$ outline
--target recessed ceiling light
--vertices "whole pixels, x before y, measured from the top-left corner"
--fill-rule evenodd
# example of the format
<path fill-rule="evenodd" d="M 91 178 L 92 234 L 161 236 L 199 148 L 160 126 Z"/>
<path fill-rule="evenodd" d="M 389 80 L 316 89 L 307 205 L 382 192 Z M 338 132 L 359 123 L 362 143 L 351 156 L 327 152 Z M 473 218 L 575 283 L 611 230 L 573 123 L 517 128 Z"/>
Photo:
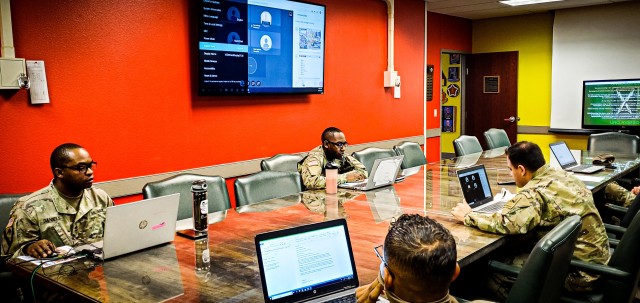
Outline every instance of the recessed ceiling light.
<path fill-rule="evenodd" d="M 507 0 L 503 1 L 499 1 L 500 3 L 512 6 L 516 6 L 527 5 L 545 3 L 550 2 L 563 1 L 565 0 Z"/>

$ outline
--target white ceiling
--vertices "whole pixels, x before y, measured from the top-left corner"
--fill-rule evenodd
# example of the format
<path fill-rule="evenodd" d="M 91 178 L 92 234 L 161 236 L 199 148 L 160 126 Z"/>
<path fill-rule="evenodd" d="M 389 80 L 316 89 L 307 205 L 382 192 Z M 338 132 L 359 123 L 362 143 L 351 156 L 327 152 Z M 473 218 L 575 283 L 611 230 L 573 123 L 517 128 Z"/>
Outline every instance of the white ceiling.
<path fill-rule="evenodd" d="M 528 14 L 544 12 L 560 9 L 607 4 L 633 0 L 568 0 L 538 4 L 521 6 L 509 6 L 498 2 L 498 0 L 427 0 L 427 11 L 469 19 L 480 19 Z"/>

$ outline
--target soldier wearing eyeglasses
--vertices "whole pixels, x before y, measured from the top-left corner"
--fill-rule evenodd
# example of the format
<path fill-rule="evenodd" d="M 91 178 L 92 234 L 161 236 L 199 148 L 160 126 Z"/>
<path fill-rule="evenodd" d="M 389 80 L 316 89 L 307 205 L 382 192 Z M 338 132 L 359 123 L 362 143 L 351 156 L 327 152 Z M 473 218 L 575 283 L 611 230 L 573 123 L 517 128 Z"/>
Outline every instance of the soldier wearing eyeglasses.
<path fill-rule="evenodd" d="M 9 222 L 3 234 L 2 255 L 11 255 L 15 257 L 22 255 L 27 255 L 37 258 L 44 258 L 49 257 L 55 252 L 57 247 L 65 245 L 76 246 L 86 243 L 92 243 L 102 239 L 107 206 L 115 204 L 104 190 L 93 187 L 94 171 L 97 164 L 85 149 L 75 143 L 66 143 L 55 148 L 50 157 L 50 164 L 53 175 L 53 180 L 48 186 L 18 200 L 11 210 Z"/>
<path fill-rule="evenodd" d="M 344 153 L 348 143 L 343 132 L 339 129 L 335 127 L 329 127 L 322 132 L 321 139 L 322 144 L 311 151 L 298 165 L 298 170 L 301 174 L 304 186 L 308 189 L 322 189 L 326 187 L 325 169 L 326 163 L 331 163 L 338 168 L 338 184 L 349 182 L 361 181 L 367 178 L 367 172 L 365 166 L 353 157 Z"/>

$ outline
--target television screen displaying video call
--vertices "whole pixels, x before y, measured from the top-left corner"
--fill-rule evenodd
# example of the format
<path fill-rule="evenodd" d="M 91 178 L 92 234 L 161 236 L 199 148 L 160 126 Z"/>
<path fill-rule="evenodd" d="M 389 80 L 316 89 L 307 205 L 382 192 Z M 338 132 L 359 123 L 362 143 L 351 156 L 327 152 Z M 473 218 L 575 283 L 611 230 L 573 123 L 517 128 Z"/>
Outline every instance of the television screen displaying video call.
<path fill-rule="evenodd" d="M 198 94 L 206 95 L 285 94 L 289 93 L 320 94 L 324 91 L 325 6 L 296 1 L 280 0 L 200 0 L 199 6 L 198 37 Z"/>
<path fill-rule="evenodd" d="M 640 79 L 628 79 L 624 80 L 605 80 L 583 81 L 583 107 L 582 128 L 618 128 L 622 129 L 627 128 L 640 128 Z"/>

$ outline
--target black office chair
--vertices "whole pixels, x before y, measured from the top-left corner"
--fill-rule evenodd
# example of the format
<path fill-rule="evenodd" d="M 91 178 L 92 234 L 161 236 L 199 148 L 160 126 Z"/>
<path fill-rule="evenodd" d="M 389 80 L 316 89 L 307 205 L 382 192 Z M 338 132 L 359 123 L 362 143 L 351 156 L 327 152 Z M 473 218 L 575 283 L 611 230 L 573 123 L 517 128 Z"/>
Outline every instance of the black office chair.
<path fill-rule="evenodd" d="M 5 266 L 5 260 L 10 256 L 0 256 L 0 293 L 3 294 L 3 302 L 20 302 L 18 293 L 19 287 L 18 281 L 13 275 Z M 0 194 L 0 230 L 3 232 L 9 221 L 10 210 L 18 199 L 27 194 Z M 2 252 L 2 241 L 0 241 L 0 252 Z"/>
<path fill-rule="evenodd" d="M 539 240 L 531 252 L 524 266 L 520 268 L 495 261 L 490 261 L 489 266 L 493 271 L 516 277 L 514 284 L 509 292 L 506 302 L 532 303 L 553 302 L 558 302 L 564 288 L 564 284 L 569 270 L 569 266 L 582 223 L 579 216 L 575 215 L 565 219 Z"/>
<path fill-rule="evenodd" d="M 294 172 L 298 172 L 297 165 L 304 157 L 298 154 L 278 154 L 270 158 L 262 160 L 260 164 L 262 171 L 275 171 Z"/>
<path fill-rule="evenodd" d="M 640 215 L 637 213 L 613 252 L 607 265 L 594 264 L 575 260 L 570 261 L 572 269 L 583 271 L 591 274 L 600 276 L 599 284 L 597 288 L 593 293 L 585 294 L 573 294 L 565 293 L 562 298 L 562 302 L 631 302 L 634 298 L 640 275 L 640 230 Z"/>
<path fill-rule="evenodd" d="M 414 142 L 402 142 L 402 143 L 393 147 L 393 149 L 397 155 L 404 155 L 403 161 L 400 168 L 404 169 L 421 166 L 427 163 L 425 155 L 420 146 L 420 145 Z"/>
<path fill-rule="evenodd" d="M 216 213 L 209 216 L 209 223 L 214 223 L 223 220 L 226 216 L 226 210 L 231 209 L 230 199 L 224 178 L 217 176 L 209 176 L 194 174 L 181 174 L 161 180 L 148 183 L 143 186 L 142 192 L 145 199 L 158 197 L 176 193 L 180 193 L 180 198 L 177 221 L 193 218 L 193 211 L 191 185 L 195 181 L 204 179 L 207 183 L 208 213 Z M 182 227 L 186 228 L 192 228 L 192 222 L 184 224 L 191 224 L 191 227 L 180 224 L 177 228 L 182 229 Z"/>
<path fill-rule="evenodd" d="M 359 151 L 355 152 L 351 155 L 365 166 L 368 173 L 371 173 L 372 168 L 374 163 L 376 159 L 391 157 L 396 156 L 396 152 L 392 149 L 385 149 L 373 147 L 369 147 Z"/>
<path fill-rule="evenodd" d="M 603 152 L 627 154 L 631 153 L 633 154 L 640 153 L 640 136 L 614 132 L 605 132 L 607 133 L 593 134 L 589 136 L 587 148 L 590 152 Z"/>
<path fill-rule="evenodd" d="M 486 144 L 489 149 L 493 149 L 501 147 L 509 147 L 511 144 L 509 140 L 508 136 L 505 130 L 503 129 L 490 128 L 490 129 L 484 132 L 484 136 Z"/>
<path fill-rule="evenodd" d="M 615 225 L 604 223 L 605 227 L 610 238 L 610 243 L 612 247 L 616 247 L 619 241 L 613 239 L 620 239 L 624 234 L 635 216 L 640 210 L 640 195 L 638 195 L 631 204 L 628 208 L 623 207 L 607 203 L 605 207 L 611 214 L 622 218 L 620 221 L 620 225 Z"/>
<path fill-rule="evenodd" d="M 236 207 L 239 207 L 271 199 L 283 197 L 299 193 L 302 189 L 300 174 L 296 172 L 262 171 L 245 177 L 237 178 L 234 183 L 236 203 Z"/>
<path fill-rule="evenodd" d="M 588 141 L 587 149 L 591 152 L 609 153 L 634 154 L 640 153 L 640 137 L 636 135 L 627 134 L 615 132 L 605 132 L 607 133 L 593 134 L 590 135 Z M 630 188 L 639 183 L 637 171 L 635 174 L 631 174 L 618 179 L 618 183 L 626 188 Z"/>
<path fill-rule="evenodd" d="M 454 149 L 456 157 L 476 153 L 482 152 L 483 150 L 481 145 L 477 138 L 473 136 L 462 135 L 453 141 Z"/>

